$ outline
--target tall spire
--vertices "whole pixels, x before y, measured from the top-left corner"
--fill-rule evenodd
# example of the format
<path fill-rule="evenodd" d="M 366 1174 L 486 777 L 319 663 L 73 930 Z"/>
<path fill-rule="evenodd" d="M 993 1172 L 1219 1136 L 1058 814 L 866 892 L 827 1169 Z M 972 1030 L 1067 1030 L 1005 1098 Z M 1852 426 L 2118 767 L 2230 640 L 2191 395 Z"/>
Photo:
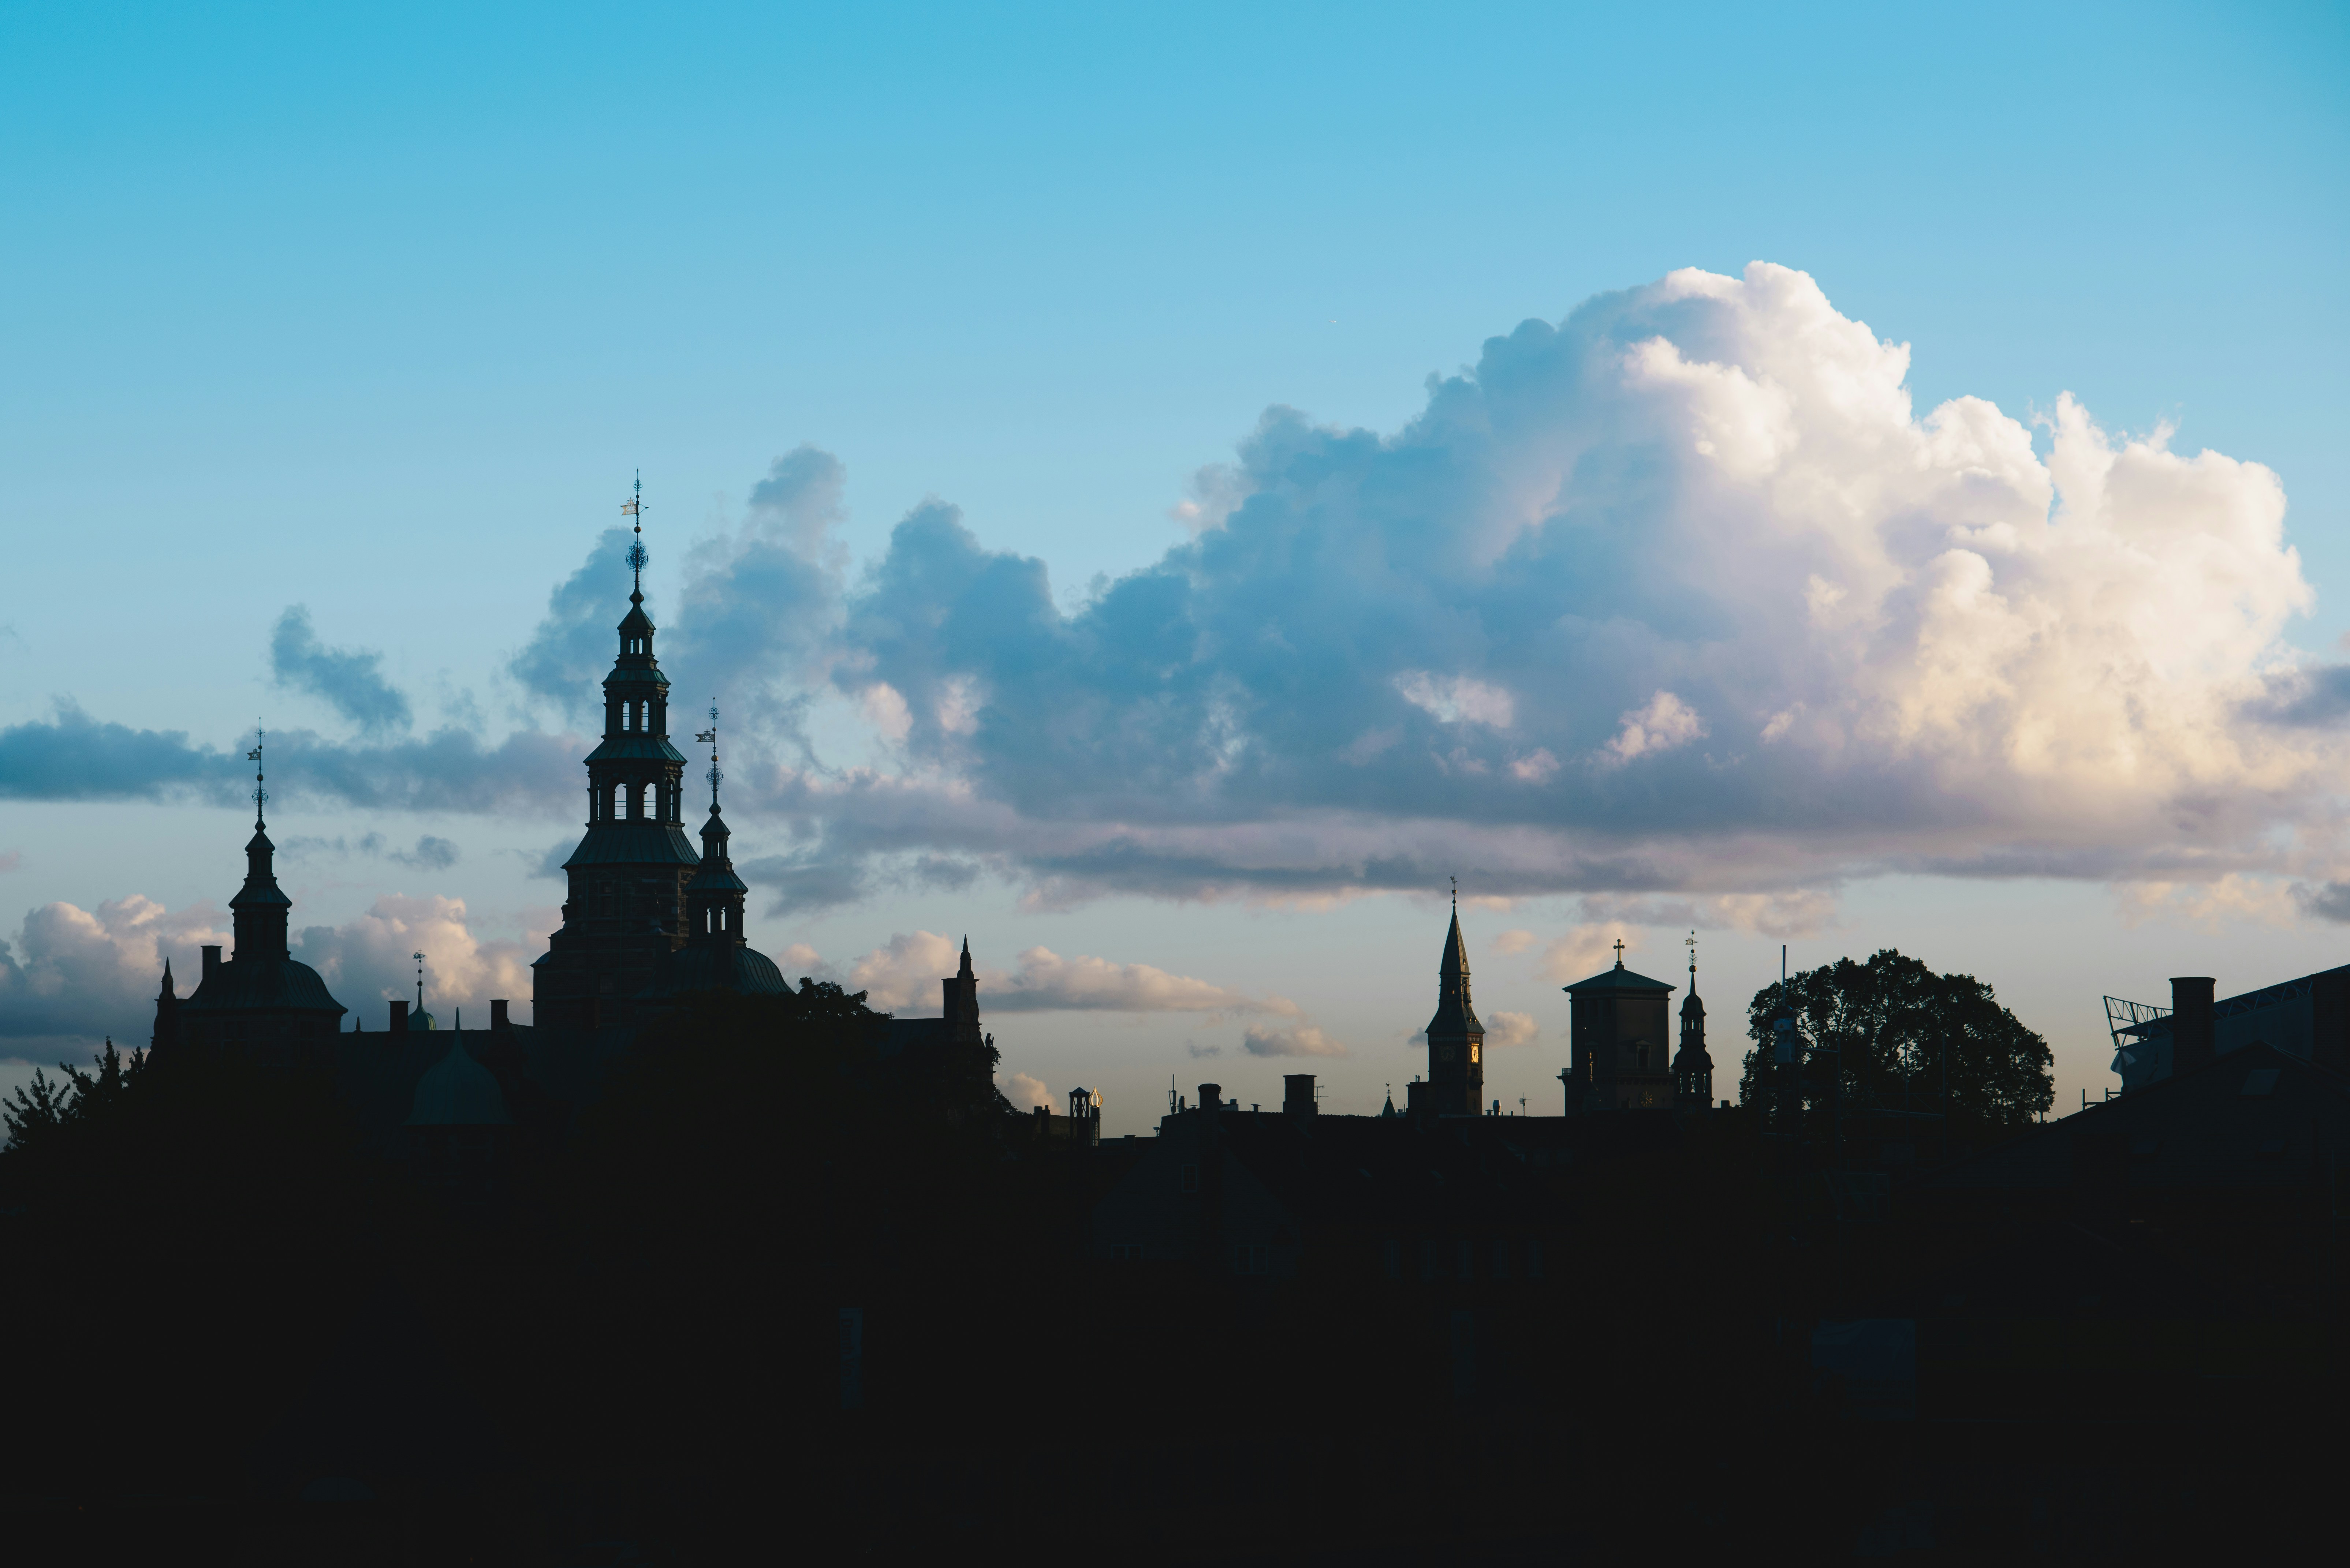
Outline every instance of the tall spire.
<path fill-rule="evenodd" d="M 711 811 L 714 816 L 719 811 L 719 786 L 723 776 L 719 763 L 718 733 L 719 709 L 713 697 L 709 711 L 712 725 L 708 730 L 697 732 L 695 740 L 711 745 L 711 759 L 708 774 L 712 790 Z"/>
<path fill-rule="evenodd" d="M 255 788 L 253 794 L 256 808 L 255 828 L 257 833 L 264 829 L 263 810 L 266 796 L 264 783 L 263 763 L 265 733 L 258 719 L 256 724 L 256 745 L 245 755 L 256 763 Z"/>
<path fill-rule="evenodd" d="M 641 571 L 649 562 L 649 556 L 643 545 L 641 536 L 641 473 L 639 469 L 636 474 L 631 496 L 621 507 L 622 513 L 632 519 L 635 537 L 625 558 L 633 570 L 631 602 L 641 605 Z"/>
<path fill-rule="evenodd" d="M 266 835 L 263 811 L 266 797 L 263 763 L 265 736 L 257 721 L 255 746 L 245 754 L 256 765 L 254 796 L 256 813 L 254 835 L 247 843 L 248 871 L 244 883 L 230 905 L 234 919 L 234 957 L 267 960 L 284 960 L 288 954 L 287 929 L 291 901 L 276 885 L 274 874 L 274 845 Z"/>

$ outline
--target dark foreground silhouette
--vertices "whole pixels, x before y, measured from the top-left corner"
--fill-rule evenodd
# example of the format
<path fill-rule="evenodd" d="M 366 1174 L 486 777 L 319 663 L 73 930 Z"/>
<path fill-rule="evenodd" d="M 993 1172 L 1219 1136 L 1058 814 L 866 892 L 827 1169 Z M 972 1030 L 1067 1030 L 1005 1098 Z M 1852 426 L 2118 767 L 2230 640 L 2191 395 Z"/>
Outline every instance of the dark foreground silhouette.
<path fill-rule="evenodd" d="M 2026 1551 L 2091 1559 L 2234 1549 L 2313 1521 L 2333 1495 L 2343 1295 L 2332 1150 L 2281 1157 L 2280 1179 L 2251 1198 L 2212 1189 L 2141 1212 L 2106 1203 L 2094 1180 L 1983 1199 L 1722 1111 L 1531 1148 L 1501 1117 L 1305 1128 L 1225 1108 L 1222 1144 L 1310 1220 L 1285 1276 L 1227 1258 L 1134 1262 L 1104 1256 L 1090 1219 L 1151 1141 L 1087 1143 L 1003 1108 L 982 1058 L 913 1075 L 878 1057 L 861 1000 L 808 986 L 788 998 L 694 998 L 638 1044 L 573 1127 L 514 1131 L 493 1185 L 458 1193 L 367 1152 L 329 1082 L 225 1051 L 106 1064 L 44 1107 L 19 1103 L 16 1146 L 0 1158 L 1 1535 L 22 1562 L 140 1553 L 255 1562 L 577 1563 L 847 1557 L 1298 1563 L 1609 1562 L 1642 1555 L 2002 1561 Z M 1496 1262 L 1424 1229 L 1502 1207 L 1548 1239 Z M 1409 1176 L 1425 1187 L 1418 1235 L 1363 1194 Z"/>

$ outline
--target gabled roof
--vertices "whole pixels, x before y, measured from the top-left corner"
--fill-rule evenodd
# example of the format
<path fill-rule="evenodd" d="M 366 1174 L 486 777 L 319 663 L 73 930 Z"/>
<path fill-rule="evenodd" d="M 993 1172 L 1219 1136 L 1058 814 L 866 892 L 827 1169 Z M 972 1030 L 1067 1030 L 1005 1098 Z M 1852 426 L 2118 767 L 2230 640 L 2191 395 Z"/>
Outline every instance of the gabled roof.
<path fill-rule="evenodd" d="M 1565 992 L 1573 994 L 1617 992 L 1640 994 L 1669 994 L 1676 987 L 1627 970 L 1619 961 L 1614 968 L 1602 973 L 1562 988 Z"/>

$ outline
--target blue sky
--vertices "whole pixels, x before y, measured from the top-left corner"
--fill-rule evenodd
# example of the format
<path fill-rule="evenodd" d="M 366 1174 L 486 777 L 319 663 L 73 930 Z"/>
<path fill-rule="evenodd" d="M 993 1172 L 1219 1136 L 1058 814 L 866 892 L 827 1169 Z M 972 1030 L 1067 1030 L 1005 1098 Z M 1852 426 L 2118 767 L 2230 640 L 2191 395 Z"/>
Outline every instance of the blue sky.
<path fill-rule="evenodd" d="M 1811 752 L 1763 782 L 1649 785 L 1613 762 L 1618 716 L 1671 687 L 1706 729 L 1662 763 L 1730 743 L 1686 662 L 1654 679 L 1576 649 L 1414 641 L 1452 612 L 1506 618 L 1492 581 L 1420 604 L 1310 596 L 1324 647 L 1374 642 L 1387 612 L 1408 667 L 1293 697 L 1302 736 L 1319 715 L 1400 692 L 1398 719 L 1170 826 L 1214 868 L 1073 886 L 1036 845 L 1141 808 L 1058 764 L 1049 786 L 1021 773 L 1060 743 L 1148 789 L 1154 769 L 1198 763 L 1196 726 L 1155 750 L 1106 740 L 1136 694 L 1074 664 L 1041 686 L 1008 641 L 919 646 L 874 630 L 871 572 L 936 585 L 945 524 L 892 556 L 892 529 L 933 503 L 956 506 L 980 563 L 1033 557 L 1048 572 L 1042 599 L 1101 647 L 1148 621 L 1097 584 L 1194 548 L 1187 504 L 1301 494 L 1295 462 L 1360 478 L 1441 533 L 1468 505 L 1341 440 L 1243 448 L 1268 407 L 1459 455 L 1428 379 L 1499 395 L 1487 343 L 1595 297 L 1763 261 L 1806 275 L 1843 320 L 1911 349 L 1904 382 L 1920 419 L 1947 399 L 1987 399 L 2039 457 L 2068 391 L 2116 444 L 2168 423 L 2173 451 L 2265 465 L 2306 596 L 2272 574 L 2241 633 L 2201 649 L 2194 675 L 2327 690 L 2350 623 L 2341 295 L 2350 36 L 2338 9 L 1977 8 L 21 11 L 1 17 L 0 504 L 17 591 L 0 613 L 0 930 L 18 963 L 65 952 L 64 904 L 86 914 L 136 894 L 169 948 L 234 889 L 238 819 L 204 794 L 113 786 L 49 729 L 68 698 L 91 720 L 240 751 L 239 726 L 265 714 L 326 749 L 364 747 L 362 712 L 272 653 L 290 606 L 322 651 L 380 656 L 407 731 L 498 746 L 565 728 L 560 705 L 515 673 L 545 646 L 550 592 L 579 571 L 640 467 L 648 487 L 655 609 L 685 649 L 689 603 L 742 636 L 698 668 L 724 681 L 746 728 L 738 818 L 774 864 L 848 886 L 806 857 L 846 822 L 751 764 L 948 780 L 1019 817 L 1023 833 L 979 850 L 905 838 L 866 865 L 853 898 L 766 915 L 755 934 L 778 957 L 802 944 L 844 976 L 927 961 L 914 936 L 971 934 L 1034 1010 L 995 1014 L 1007 1064 L 1054 1088 L 1110 1089 L 1114 1127 L 1143 1125 L 1167 1075 L 1271 1099 L 1284 1064 L 1251 1054 L 1284 1029 L 1345 1044 L 1315 1063 L 1371 1104 L 1413 1066 L 1441 929 L 1434 895 L 1342 883 L 1232 880 L 1271 852 L 1238 844 L 1240 818 L 1340 836 L 1358 861 L 1385 834 L 1499 886 L 1509 854 L 1476 834 L 1518 806 L 1447 792 L 1410 753 L 1429 722 L 1492 742 L 1492 769 L 1589 756 L 1593 784 L 1571 809 L 1534 815 L 1549 853 L 1631 832 L 1648 888 L 1555 867 L 1471 910 L 1487 1012 L 1520 1012 L 1540 1032 L 1492 1076 L 1526 1095 L 1563 1062 L 1564 1001 L 1547 972 L 1623 929 L 1652 973 L 1678 967 L 1678 936 L 1704 924 L 1711 995 L 1742 997 L 1774 971 L 1779 932 L 1801 962 L 1893 944 L 1994 984 L 2060 1051 L 2060 1094 L 2109 1082 L 2095 998 L 2212 971 L 2225 992 L 2339 961 L 2327 723 L 2245 751 L 2241 767 L 2148 794 L 2117 785 L 2112 833 L 2081 826 L 2091 763 L 2065 775 L 2065 806 L 1972 830 L 2031 790 L 1937 752 L 1900 787 Z M 569 828 L 554 803 L 576 774 L 487 808 L 297 784 L 285 793 L 287 885 L 347 970 L 344 1001 L 380 997 L 380 955 L 436 938 L 491 986 L 560 901 L 529 874 Z M 1613 566 L 1648 596 L 1632 618 L 1781 649 L 1721 586 L 1683 575 L 1702 531 L 1524 568 L 1581 594 Z M 931 715 L 951 687 L 1083 726 L 965 750 Z M 1284 578 L 1244 526 L 1191 623 L 1212 631 Z M 120 1027 L 99 1006 L 86 1019 L 18 992 L 0 1026 L 28 1054 L 84 1028 Z M 754 504 L 775 462 L 810 445 L 839 467 L 796 511 Z M 1270 704 L 1276 668 L 1220 663 L 1156 711 L 1209 711 L 1213 676 Z M 2219 837 L 2165 826 L 2187 796 L 2245 803 Z M 895 659 L 910 729 L 838 661 Z M 1886 809 L 1868 844 L 1830 843 L 1804 814 Z M 1762 825 L 1735 851 L 1673 857 L 1732 821 Z M 1753 355 L 1794 318 L 1742 304 Z M 1627 306 L 1626 345 L 1681 306 Z"/>

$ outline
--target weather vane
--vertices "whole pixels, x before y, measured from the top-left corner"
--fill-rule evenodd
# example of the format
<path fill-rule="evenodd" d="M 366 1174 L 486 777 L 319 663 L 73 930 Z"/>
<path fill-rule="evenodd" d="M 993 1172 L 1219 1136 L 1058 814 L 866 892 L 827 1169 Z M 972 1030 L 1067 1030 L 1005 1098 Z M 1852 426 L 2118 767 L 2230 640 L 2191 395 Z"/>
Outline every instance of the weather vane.
<path fill-rule="evenodd" d="M 417 1011 L 420 1015 L 423 1009 L 423 971 L 426 955 L 420 950 L 411 954 L 417 967 Z"/>
<path fill-rule="evenodd" d="M 711 783 L 712 811 L 718 809 L 718 794 L 722 774 L 719 764 L 718 745 L 718 728 L 719 710 L 714 699 L 708 711 L 712 722 L 710 729 L 696 733 L 696 742 L 709 743 L 712 749 L 708 775 Z"/>
<path fill-rule="evenodd" d="M 632 525 L 635 537 L 625 557 L 635 575 L 634 594 L 641 596 L 641 572 L 650 557 L 641 543 L 641 473 L 639 469 L 636 474 L 632 493 L 629 499 L 622 504 L 622 514 L 636 520 Z"/>
<path fill-rule="evenodd" d="M 1448 877 L 1451 889 L 1451 897 L 1454 907 L 1457 912 L 1457 899 L 1458 896 L 1457 875 Z"/>
<path fill-rule="evenodd" d="M 1690 935 L 1684 941 L 1689 950 L 1690 971 L 1693 978 L 1695 971 L 1695 955 L 1698 942 L 1693 928 Z"/>
<path fill-rule="evenodd" d="M 264 783 L 263 761 L 265 734 L 259 720 L 256 720 L 256 745 L 245 755 L 256 763 L 255 788 L 253 794 L 256 806 L 256 829 L 263 827 L 263 809 L 266 797 Z"/>

